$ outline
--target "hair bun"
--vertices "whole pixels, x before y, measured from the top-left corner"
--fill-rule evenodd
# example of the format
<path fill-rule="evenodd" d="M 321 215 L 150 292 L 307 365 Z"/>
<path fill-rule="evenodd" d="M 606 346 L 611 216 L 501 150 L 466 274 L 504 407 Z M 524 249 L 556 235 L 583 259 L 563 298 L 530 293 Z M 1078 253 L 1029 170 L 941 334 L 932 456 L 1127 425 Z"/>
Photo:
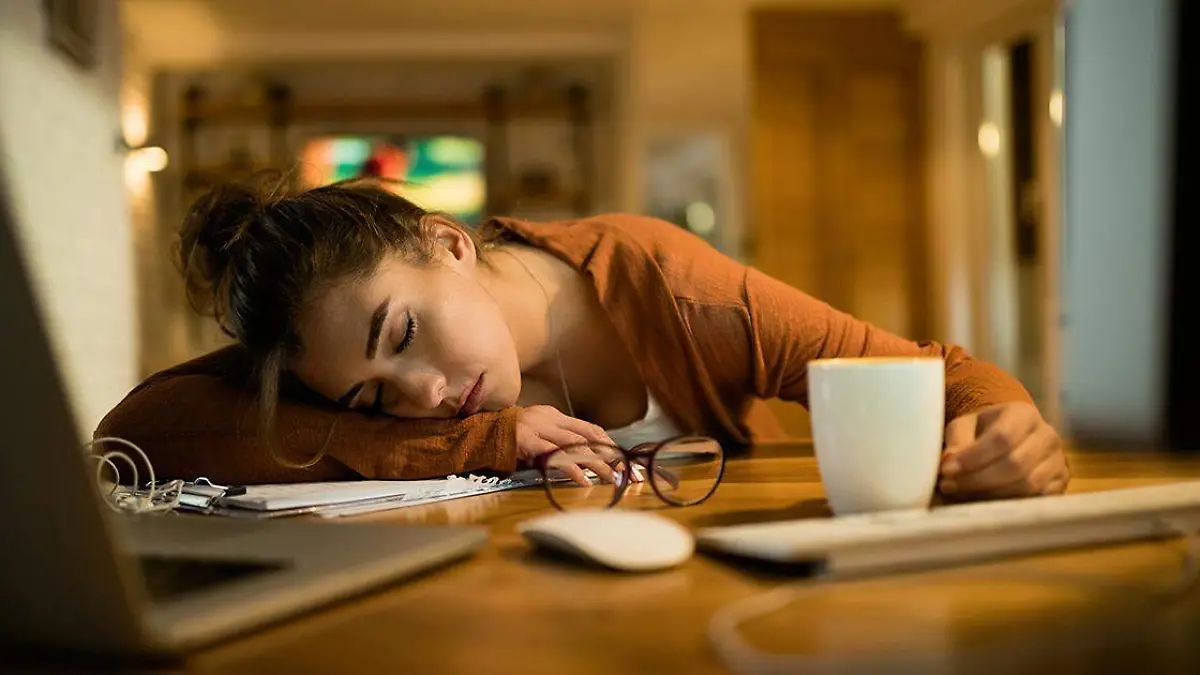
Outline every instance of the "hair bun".
<path fill-rule="evenodd" d="M 224 327 L 227 288 L 231 269 L 245 253 L 244 243 L 251 234 L 253 227 L 264 215 L 269 202 L 263 191 L 253 184 L 226 183 L 214 187 L 204 194 L 192 205 L 182 223 L 177 244 L 176 261 L 184 278 L 188 301 L 197 312 L 213 316 Z"/>

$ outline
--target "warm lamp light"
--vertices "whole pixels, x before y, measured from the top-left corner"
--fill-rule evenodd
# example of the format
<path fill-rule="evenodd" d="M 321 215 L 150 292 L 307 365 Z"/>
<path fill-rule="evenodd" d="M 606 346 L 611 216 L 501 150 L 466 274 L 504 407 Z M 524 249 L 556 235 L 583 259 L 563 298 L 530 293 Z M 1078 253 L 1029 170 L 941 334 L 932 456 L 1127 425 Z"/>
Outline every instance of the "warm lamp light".
<path fill-rule="evenodd" d="M 1064 111 L 1064 96 L 1062 90 L 1054 90 L 1050 96 L 1048 106 L 1048 113 L 1053 124 L 1058 127 L 1062 126 Z"/>
<path fill-rule="evenodd" d="M 118 150 L 125 154 L 127 174 L 160 172 L 169 165 L 169 156 L 166 150 L 160 146 L 143 144 L 133 145 L 124 136 L 120 135 L 117 139 Z"/>
<path fill-rule="evenodd" d="M 978 142 L 980 149 L 985 156 L 991 158 L 999 155 L 1001 148 L 1001 134 L 998 126 L 993 122 L 986 122 L 980 125 L 978 133 Z"/>
<path fill-rule="evenodd" d="M 150 173 L 161 171 L 167 167 L 169 160 L 168 153 L 160 146 L 145 146 L 131 149 L 127 156 L 126 161 L 139 170 Z"/>

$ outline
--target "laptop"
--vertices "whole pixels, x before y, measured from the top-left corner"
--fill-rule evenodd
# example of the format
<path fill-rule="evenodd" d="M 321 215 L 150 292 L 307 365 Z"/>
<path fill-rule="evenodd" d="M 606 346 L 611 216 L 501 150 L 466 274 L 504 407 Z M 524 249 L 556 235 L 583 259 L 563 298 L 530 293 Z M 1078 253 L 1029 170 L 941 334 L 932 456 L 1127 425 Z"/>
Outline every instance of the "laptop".
<path fill-rule="evenodd" d="M 0 643 L 23 652 L 92 654 L 135 659 L 173 660 L 191 650 L 468 557 L 487 541 L 487 531 L 477 527 L 330 523 L 299 521 L 238 521 L 175 513 L 132 515 L 114 513 L 101 499 L 92 463 L 82 449 L 17 243 L 15 217 L 4 176 L 0 174 L 0 447 L 0 539 L 5 549 L 0 567 Z"/>

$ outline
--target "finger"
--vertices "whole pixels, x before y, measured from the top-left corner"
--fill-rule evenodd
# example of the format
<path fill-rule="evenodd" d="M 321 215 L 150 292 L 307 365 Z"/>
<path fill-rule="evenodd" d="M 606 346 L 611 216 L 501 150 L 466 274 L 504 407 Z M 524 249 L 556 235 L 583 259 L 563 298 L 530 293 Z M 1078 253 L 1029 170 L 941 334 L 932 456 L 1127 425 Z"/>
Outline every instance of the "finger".
<path fill-rule="evenodd" d="M 1000 497 L 1023 497 L 1047 494 L 1047 488 L 1054 482 L 1058 482 L 1064 467 L 1060 455 L 1054 454 L 1046 458 L 1028 474 L 1026 478 L 993 491 L 991 496 Z"/>
<path fill-rule="evenodd" d="M 1012 453 L 1034 430 L 1041 421 L 1040 417 L 1033 408 L 1017 407 L 1010 407 L 985 426 L 975 441 L 954 454 L 943 462 L 942 469 L 943 474 L 950 476 L 978 471 Z"/>
<path fill-rule="evenodd" d="M 572 461 L 577 464 L 585 464 L 596 472 L 599 477 L 606 482 L 615 482 L 616 478 L 614 469 L 623 472 L 622 455 L 616 448 L 593 443 L 576 433 L 563 429 L 544 431 L 541 437 L 556 444 L 560 451 L 570 456 Z"/>
<path fill-rule="evenodd" d="M 946 426 L 944 444 L 947 451 L 955 451 L 963 449 L 968 446 L 975 440 L 978 423 L 978 414 L 967 414 L 953 420 Z"/>
<path fill-rule="evenodd" d="M 1070 478 L 1070 470 L 1066 455 L 1060 441 L 1058 451 L 1052 454 L 1038 470 L 1038 475 L 1035 480 L 1031 481 L 1036 487 L 1038 494 L 1046 495 L 1059 494 L 1065 492 Z"/>
<path fill-rule="evenodd" d="M 587 445 L 594 453 L 602 458 L 611 466 L 623 470 L 624 454 L 618 447 L 596 442 L 589 442 Z"/>
<path fill-rule="evenodd" d="M 592 483 L 582 468 L 571 462 L 566 461 L 555 462 L 553 468 L 561 472 L 573 482 L 582 487 L 590 487 Z"/>
<path fill-rule="evenodd" d="M 628 480 L 632 482 L 640 482 L 644 481 L 644 477 L 636 460 L 627 461 L 626 457 L 620 451 L 616 451 L 606 446 L 592 446 L 597 454 L 603 458 L 616 474 L 621 475 L 628 476 Z"/>
<path fill-rule="evenodd" d="M 985 466 L 976 470 L 969 470 L 965 467 L 957 474 L 942 481 L 947 484 L 942 490 L 949 492 L 983 492 L 989 494 L 1009 489 L 1012 485 L 1027 484 L 1033 471 L 1047 458 L 1056 452 L 1060 446 L 1058 436 L 1049 424 L 1043 424 L 1016 447 L 1007 454 Z"/>
<path fill-rule="evenodd" d="M 965 470 L 953 476 L 945 477 L 940 488 L 947 493 L 978 493 L 998 495 L 1019 493 L 1033 489 L 1031 480 L 1036 469 L 1059 448 L 1058 436 L 1049 425 L 1044 425 L 1019 444 L 1016 449 L 978 470 Z M 1044 484 L 1038 484 L 1038 491 Z"/>
<path fill-rule="evenodd" d="M 590 457 L 586 456 L 581 457 L 579 461 L 582 465 L 591 470 L 605 483 L 615 483 L 617 479 L 617 475 L 613 468 L 601 457 L 593 453 Z"/>
<path fill-rule="evenodd" d="M 616 475 L 613 469 L 605 459 L 597 454 L 586 444 L 577 444 L 564 448 L 560 448 L 555 457 L 561 457 L 560 461 L 576 466 L 582 466 L 592 470 L 603 482 L 611 483 L 616 481 Z"/>
<path fill-rule="evenodd" d="M 1041 494 L 1048 495 L 1056 495 L 1065 493 L 1070 481 L 1070 472 L 1069 465 L 1064 456 L 1057 471 L 1043 490 Z"/>
<path fill-rule="evenodd" d="M 562 422 L 562 427 L 582 436 L 591 442 L 615 446 L 617 445 L 601 427 L 586 421 L 576 418 L 564 415 Z"/>
<path fill-rule="evenodd" d="M 544 460 L 539 463 L 545 472 L 557 471 L 565 475 L 574 482 L 590 486 L 590 481 L 581 469 L 574 463 L 566 460 L 564 452 L 557 444 L 542 438 L 534 438 L 523 443 L 522 450 L 531 461 Z M 547 474 L 546 479 L 552 479 Z"/>
<path fill-rule="evenodd" d="M 561 448 L 585 447 L 604 457 L 615 461 L 621 459 L 622 454 L 616 446 L 598 442 L 576 431 L 572 428 L 561 427 L 548 429 L 539 433 L 540 437 L 558 444 Z"/>
<path fill-rule="evenodd" d="M 543 439 L 553 443 L 558 447 L 564 449 L 589 446 L 590 442 L 586 437 L 567 429 L 559 428 L 549 428 L 538 432 L 538 436 Z"/>

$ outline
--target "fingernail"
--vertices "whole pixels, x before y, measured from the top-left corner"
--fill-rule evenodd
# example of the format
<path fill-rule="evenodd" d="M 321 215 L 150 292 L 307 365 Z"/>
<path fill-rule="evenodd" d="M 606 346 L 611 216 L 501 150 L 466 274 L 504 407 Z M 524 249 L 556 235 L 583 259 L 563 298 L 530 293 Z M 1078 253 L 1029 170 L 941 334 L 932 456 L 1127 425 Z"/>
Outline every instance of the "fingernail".
<path fill-rule="evenodd" d="M 960 463 L 955 458 L 948 458 L 943 461 L 942 466 L 942 473 L 946 475 L 953 475 L 958 473 L 961 469 Z"/>
<path fill-rule="evenodd" d="M 950 480 L 943 480 L 940 484 L 940 488 L 942 492 L 949 493 L 953 493 L 957 491 L 957 485 L 954 481 Z"/>

